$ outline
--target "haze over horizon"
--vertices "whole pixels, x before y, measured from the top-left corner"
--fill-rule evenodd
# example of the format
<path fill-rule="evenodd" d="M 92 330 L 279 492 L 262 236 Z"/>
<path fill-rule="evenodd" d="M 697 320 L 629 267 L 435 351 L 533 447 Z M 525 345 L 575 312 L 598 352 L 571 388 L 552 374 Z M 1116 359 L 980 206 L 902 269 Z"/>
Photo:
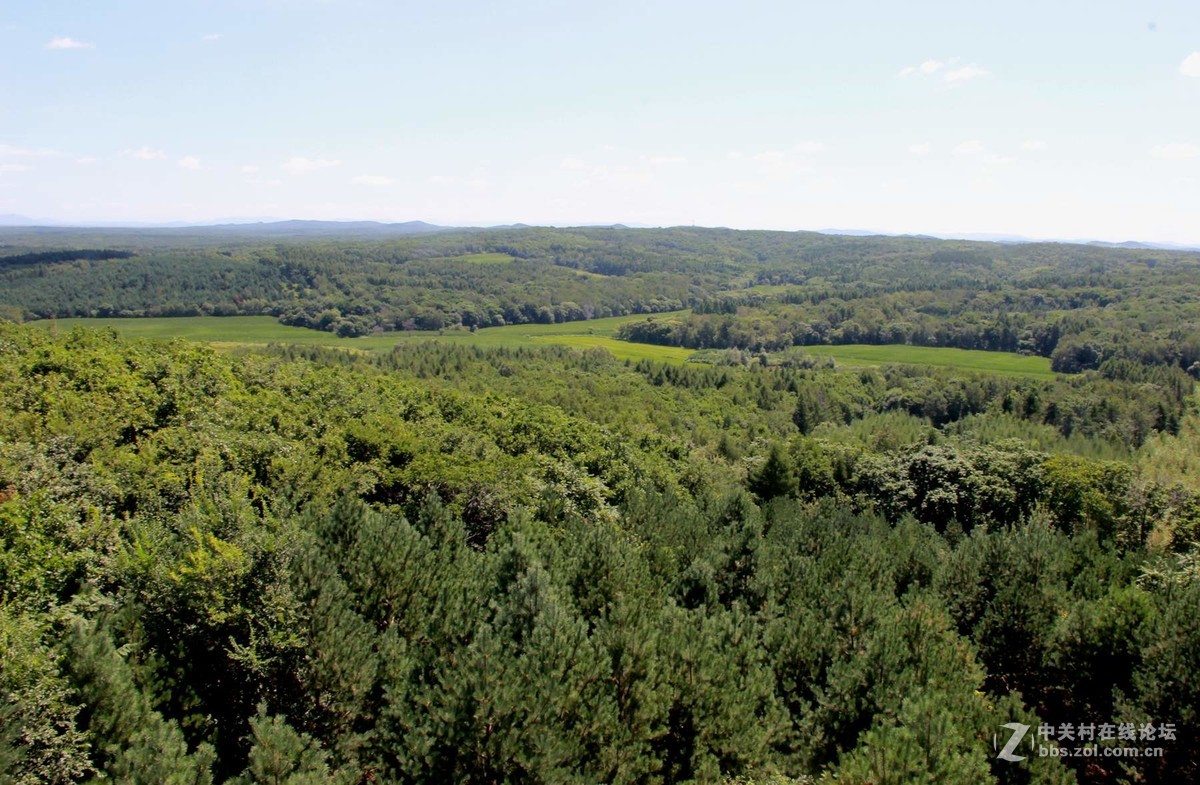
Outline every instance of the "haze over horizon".
<path fill-rule="evenodd" d="M 0 211 L 68 223 L 197 223 L 267 215 L 316 220 L 426 221 L 446 225 L 630 223 L 776 229 L 860 228 L 888 233 L 969 234 L 1200 244 L 1200 6 L 1185 2 L 1009 4 L 1001 12 L 936 1 L 917 8 L 874 2 L 849 9 L 753 3 L 733 14 L 717 3 L 616 3 L 593 7 L 561 2 L 521 2 L 501 7 L 471 2 L 434 8 L 367 0 L 267 0 L 159 5 L 139 0 L 108 5 L 54 2 L 0 10 L 0 77 L 7 111 L 0 115 Z"/>

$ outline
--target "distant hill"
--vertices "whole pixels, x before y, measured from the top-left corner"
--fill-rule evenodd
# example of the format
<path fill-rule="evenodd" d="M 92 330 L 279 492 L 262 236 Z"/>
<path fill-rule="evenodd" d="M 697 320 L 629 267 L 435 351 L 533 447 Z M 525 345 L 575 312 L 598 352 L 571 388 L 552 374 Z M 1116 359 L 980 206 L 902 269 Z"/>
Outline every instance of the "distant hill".
<path fill-rule="evenodd" d="M 256 238 L 396 238 L 414 235 L 491 230 L 525 230 L 538 226 L 524 223 L 487 226 L 446 226 L 415 220 L 407 222 L 249 219 L 228 219 L 210 223 L 189 223 L 97 222 L 86 224 L 34 218 L 18 214 L 0 214 L 0 229 L 30 229 L 32 234 L 99 234 L 105 237 L 135 232 L 142 238 L 153 237 L 212 241 L 219 236 L 235 240 L 252 240 Z M 862 238 L 894 237 L 898 238 L 956 240 L 1005 244 L 1063 243 L 1115 249 L 1142 250 L 1197 251 L 1200 245 L 1137 241 L 1112 242 L 1087 239 L 1037 238 L 1011 234 L 977 233 L 895 233 L 847 228 L 826 228 L 815 230 L 817 234 Z M 623 230 L 656 228 L 636 223 L 597 223 L 556 227 L 563 229 L 614 229 Z M 674 229 L 696 228 L 679 226 Z"/>
<path fill-rule="evenodd" d="M 1189 251 L 1200 250 L 1200 246 L 1163 243 L 1155 243 L 1135 241 L 1128 241 L 1117 243 L 1098 241 L 1091 241 L 1086 244 L 1099 247 L 1144 250 L 1166 250 Z"/>
<path fill-rule="evenodd" d="M 373 221 L 346 221 L 290 220 L 243 222 L 235 221 L 207 224 L 174 222 L 161 224 L 98 222 L 87 225 L 32 218 L 15 214 L 0 214 L 0 227 L 80 231 L 95 230 L 128 230 L 142 232 L 196 235 L 259 236 L 267 237 L 364 236 L 388 237 L 439 232 L 462 228 L 441 226 L 421 221 L 389 223 Z"/>
<path fill-rule="evenodd" d="M 1194 245 L 1133 241 L 1114 242 L 1083 239 L 1043 238 L 1033 238 L 1021 235 L 989 233 L 950 233 L 898 234 L 871 230 L 824 228 L 816 231 L 822 234 L 856 237 L 909 237 L 923 239 L 961 240 L 1007 244 L 1059 243 L 1074 244 L 1117 249 L 1193 251 L 1200 250 L 1200 245 Z"/>
<path fill-rule="evenodd" d="M 44 225 L 44 223 L 32 218 L 26 216 L 15 214 L 0 214 L 0 226 L 23 227 L 38 225 Z"/>
<path fill-rule="evenodd" d="M 235 224 L 221 224 L 188 228 L 192 231 L 239 235 L 308 237 L 315 236 L 337 236 L 351 234 L 361 236 L 393 236 L 431 233 L 450 230 L 449 228 L 420 221 L 411 221 L 399 223 L 387 223 L 372 221 L 350 221 L 287 220 L 267 223 Z"/>

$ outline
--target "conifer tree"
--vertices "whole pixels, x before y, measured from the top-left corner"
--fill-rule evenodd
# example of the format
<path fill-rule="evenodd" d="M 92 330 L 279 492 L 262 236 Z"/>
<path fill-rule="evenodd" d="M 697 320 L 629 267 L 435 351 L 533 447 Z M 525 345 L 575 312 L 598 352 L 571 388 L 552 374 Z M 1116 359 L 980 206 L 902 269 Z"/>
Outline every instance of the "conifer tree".
<path fill-rule="evenodd" d="M 349 785 L 353 781 L 348 777 L 331 771 L 327 752 L 309 735 L 296 732 L 281 716 L 267 716 L 265 705 L 259 705 L 257 715 L 250 720 L 250 748 L 247 768 L 241 776 L 231 781 L 230 785 Z"/>
<path fill-rule="evenodd" d="M 148 696 L 136 683 L 129 665 L 115 647 L 107 630 L 93 623 L 77 620 L 71 633 L 69 666 L 80 696 L 89 710 L 88 729 L 96 745 L 96 767 L 115 780 L 143 785 L 211 785 L 214 756 L 212 748 L 203 742 L 191 751 L 178 724 L 163 717 L 153 706 Z"/>

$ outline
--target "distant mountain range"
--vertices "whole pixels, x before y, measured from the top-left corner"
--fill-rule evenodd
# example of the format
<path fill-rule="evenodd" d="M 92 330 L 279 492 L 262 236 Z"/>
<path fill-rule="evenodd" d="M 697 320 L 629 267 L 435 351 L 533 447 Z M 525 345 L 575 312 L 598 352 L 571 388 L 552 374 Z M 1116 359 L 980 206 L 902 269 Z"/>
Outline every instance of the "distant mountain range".
<path fill-rule="evenodd" d="M 74 228 L 85 229 L 102 228 L 106 229 L 123 228 L 161 230 L 187 229 L 193 232 L 232 234 L 258 234 L 268 236 L 292 236 L 323 235 L 333 233 L 363 235 L 403 235 L 447 231 L 455 228 L 435 225 L 421 221 L 390 223 L 371 221 L 338 221 L 266 219 L 260 220 L 235 220 L 196 224 L 177 222 L 168 223 L 100 222 L 86 225 L 48 220 L 40 220 L 19 215 L 5 214 L 0 216 L 0 226 L 30 228 Z"/>
<path fill-rule="evenodd" d="M 417 220 L 404 222 L 304 220 L 288 220 L 272 218 L 235 218 L 199 223 L 98 222 L 84 224 L 33 218 L 17 214 L 0 214 L 0 227 L 47 230 L 66 229 L 136 229 L 170 231 L 188 230 L 192 233 L 246 236 L 283 237 L 359 236 L 376 237 L 400 236 L 454 231 L 519 229 L 532 227 L 523 223 L 489 226 L 444 226 Z M 1200 245 L 1191 245 L 1135 241 L 1111 242 L 1085 239 L 1035 238 L 1010 234 L 969 233 L 903 234 L 856 229 L 825 228 L 816 231 L 823 234 L 850 236 L 899 236 L 929 239 L 951 239 L 986 242 L 1023 244 L 1045 242 L 1080 244 L 1111 248 L 1186 251 L 1199 251 Z M 606 224 L 576 224 L 590 228 L 654 228 L 641 224 L 610 223 Z"/>
<path fill-rule="evenodd" d="M 825 234 L 851 236 L 901 236 L 928 239 L 964 240 L 971 241 L 1019 244 L 1042 243 L 1062 243 L 1137 250 L 1159 250 L 1192 251 L 1200 250 L 1200 245 L 1191 245 L 1135 241 L 1113 242 L 1085 239 L 1051 238 L 1032 238 L 1020 235 L 983 233 L 972 233 L 898 234 L 866 230 L 829 228 L 816 231 Z"/>

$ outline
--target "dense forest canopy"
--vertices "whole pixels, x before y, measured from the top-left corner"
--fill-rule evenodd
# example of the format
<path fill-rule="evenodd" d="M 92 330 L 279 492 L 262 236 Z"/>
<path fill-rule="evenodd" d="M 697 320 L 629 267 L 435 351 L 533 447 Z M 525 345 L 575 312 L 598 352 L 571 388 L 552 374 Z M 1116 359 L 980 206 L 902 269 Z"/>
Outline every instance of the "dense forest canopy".
<path fill-rule="evenodd" d="M 518 783 L 1179 783 L 1200 779 L 1200 417 L 1194 387 L 1199 272 L 1196 255 L 1055 245 L 1007 245 L 720 230 L 516 229 L 363 240 L 219 238 L 183 243 L 169 234 L 2 234 L 0 367 L 0 779 L 21 783 Z M 436 340 L 405 342 L 384 353 L 296 345 L 222 351 L 198 343 L 121 339 L 114 331 L 14 324 L 31 316 L 257 313 L 333 331 L 477 326 L 646 313 L 624 328 L 626 339 L 707 349 L 693 362 L 620 361 L 602 349 L 484 347 Z M 898 365 L 843 367 L 804 352 L 811 343 L 906 343 L 1025 352 L 1051 357 L 1059 375 L 1004 375 Z M 1077 744 L 1046 729 L 1112 726 L 1091 758 L 1040 755 L 1026 742 L 1019 763 L 997 757 L 1011 722 L 1030 726 L 1030 741 L 1060 750 Z M 1128 747 L 1160 749 L 1149 757 L 1111 754 Z"/>

